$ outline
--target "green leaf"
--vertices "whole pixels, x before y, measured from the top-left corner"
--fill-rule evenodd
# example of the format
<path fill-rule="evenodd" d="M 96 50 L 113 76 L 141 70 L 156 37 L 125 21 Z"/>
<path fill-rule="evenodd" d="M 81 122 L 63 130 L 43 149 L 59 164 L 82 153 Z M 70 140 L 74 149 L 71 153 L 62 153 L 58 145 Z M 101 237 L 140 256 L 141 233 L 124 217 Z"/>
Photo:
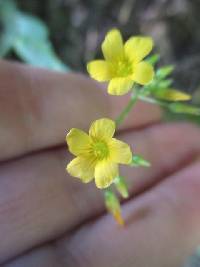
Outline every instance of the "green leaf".
<path fill-rule="evenodd" d="M 48 30 L 46 26 L 38 19 L 31 16 L 26 15 L 20 12 L 17 12 L 16 17 L 16 21 L 18 32 L 16 40 L 14 44 L 14 49 L 18 56 L 28 63 L 35 66 L 44 67 L 54 70 L 63 71 L 67 71 L 68 69 L 58 58 L 55 53 L 51 44 L 48 38 Z"/>
<path fill-rule="evenodd" d="M 151 163 L 150 162 L 146 160 L 142 157 L 139 155 L 133 155 L 131 164 L 130 165 L 134 167 L 150 167 L 151 165 Z"/>
<path fill-rule="evenodd" d="M 44 23 L 39 19 L 33 16 L 24 13 L 17 10 L 17 8 L 12 0 L 6 1 L 0 0 L 0 19 L 3 26 L 3 30 L 0 36 L 0 56 L 5 56 L 6 53 L 12 48 L 21 59 L 26 62 L 32 65 L 60 71 L 65 71 L 69 70 L 68 68 L 56 55 L 49 39 L 49 34 L 48 29 Z"/>
<path fill-rule="evenodd" d="M 16 34 L 14 30 L 15 27 L 13 18 L 15 17 L 15 13 L 17 9 L 15 4 L 13 1 L 9 0 L 7 1 L 1 0 L 0 3 L 0 23 L 2 30 L 1 28 L 0 37 L 0 57 L 4 57 L 12 48 L 13 42 L 14 44 Z"/>
<path fill-rule="evenodd" d="M 25 38 L 19 37 L 21 38 L 17 39 L 14 45 L 15 50 L 18 56 L 26 62 L 34 66 L 43 67 L 45 67 L 54 70 L 63 71 L 67 71 L 68 69 L 56 56 L 50 43 L 46 41 L 47 42 L 38 42 L 36 38 L 36 40 L 30 40 L 29 38 L 23 37 Z"/>
<path fill-rule="evenodd" d="M 15 28 L 16 26 L 17 35 L 21 37 L 25 37 L 25 36 L 31 40 L 33 40 L 36 38 L 38 38 L 41 42 L 41 40 L 45 40 L 48 38 L 49 32 L 48 34 L 48 29 L 44 23 L 39 19 L 31 15 L 28 15 L 22 12 L 18 11 L 17 11 L 15 15 L 15 19 L 16 23 Z"/>
<path fill-rule="evenodd" d="M 9 18 L 12 14 L 13 15 L 16 10 L 17 10 L 16 3 L 12 0 L 0 0 L 0 19 L 4 18 L 3 19 Z"/>

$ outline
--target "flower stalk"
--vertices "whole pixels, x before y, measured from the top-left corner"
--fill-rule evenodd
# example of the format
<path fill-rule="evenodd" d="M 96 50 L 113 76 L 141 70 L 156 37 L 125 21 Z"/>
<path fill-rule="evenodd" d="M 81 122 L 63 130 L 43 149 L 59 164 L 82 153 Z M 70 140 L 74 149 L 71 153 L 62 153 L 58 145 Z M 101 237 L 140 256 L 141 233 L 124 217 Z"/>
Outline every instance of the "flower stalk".
<path fill-rule="evenodd" d="M 133 86 L 132 91 L 131 97 L 127 105 L 124 109 L 116 119 L 115 122 L 116 122 L 116 126 L 119 127 L 120 124 L 122 124 L 133 108 L 137 101 L 140 93 L 139 89 L 135 87 L 134 88 Z"/>
<path fill-rule="evenodd" d="M 153 47 L 153 41 L 151 37 L 138 36 L 129 38 L 125 43 L 120 32 L 118 29 L 111 29 L 107 34 L 102 44 L 103 60 L 93 60 L 87 64 L 87 69 L 90 76 L 99 82 L 108 82 L 107 94 L 119 96 L 131 92 L 130 99 L 126 106 L 114 121 L 108 118 L 102 118 L 92 123 L 88 134 L 76 128 L 71 129 L 66 138 L 69 150 L 75 157 L 67 166 L 67 170 L 71 176 L 79 178 L 82 182 L 87 183 L 94 180 L 97 187 L 104 190 L 104 198 L 107 209 L 113 216 L 119 225 L 124 225 L 124 219 L 122 218 L 120 202 L 116 194 L 112 189 L 113 184 L 119 193 L 123 198 L 128 198 L 128 188 L 124 178 L 119 173 L 118 164 L 124 164 L 134 167 L 149 167 L 152 165 L 141 156 L 133 154 L 128 144 L 114 138 L 115 128 L 118 128 L 126 119 L 137 102 L 139 100 L 153 104 L 158 105 L 175 113 L 182 113 L 196 115 L 200 115 L 200 109 L 191 105 L 179 103 L 182 101 L 187 101 L 191 99 L 191 95 L 173 88 L 172 85 L 173 80 L 169 77 L 173 71 L 174 67 L 170 65 L 161 67 L 154 71 L 155 65 L 159 59 L 159 55 L 155 54 L 145 59 L 151 51 Z"/>

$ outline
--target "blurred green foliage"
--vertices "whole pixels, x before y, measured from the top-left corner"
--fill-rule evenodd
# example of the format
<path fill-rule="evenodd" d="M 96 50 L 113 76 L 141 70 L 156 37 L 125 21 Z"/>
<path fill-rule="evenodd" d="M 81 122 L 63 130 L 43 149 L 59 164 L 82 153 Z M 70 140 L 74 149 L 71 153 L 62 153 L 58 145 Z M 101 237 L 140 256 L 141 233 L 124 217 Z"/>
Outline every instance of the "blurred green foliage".
<path fill-rule="evenodd" d="M 15 2 L 12 0 L 0 0 L 0 24 L 1 28 L 0 39 L 0 57 L 5 57 L 11 50 L 23 61 L 34 66 L 42 67 L 54 70 L 61 71 L 67 71 L 68 68 L 56 55 L 49 39 L 49 32 L 47 26 L 39 19 L 33 16 L 20 11 L 18 9 Z"/>
<path fill-rule="evenodd" d="M 168 110 L 170 109 L 165 109 L 164 112 L 164 120 L 167 121 L 188 121 L 194 123 L 198 125 L 200 125 L 200 116 L 198 116 L 190 114 L 183 114 L 173 113 L 175 112 Z"/>
<path fill-rule="evenodd" d="M 163 118 L 166 121 L 189 121 L 196 124 L 200 125 L 200 89 L 196 88 L 198 89 L 193 93 L 192 101 L 191 99 L 190 104 L 186 103 L 166 101 L 162 101 L 165 99 L 159 99 L 159 93 L 169 89 L 172 85 L 174 81 L 172 75 L 175 69 L 173 65 L 167 65 L 158 68 L 155 74 L 155 76 L 152 82 L 143 88 L 144 92 L 144 97 L 140 100 L 145 100 L 148 102 L 160 105 L 164 109 Z M 146 59 L 147 61 L 155 67 L 158 62 L 160 58 L 159 55 L 155 54 Z"/>

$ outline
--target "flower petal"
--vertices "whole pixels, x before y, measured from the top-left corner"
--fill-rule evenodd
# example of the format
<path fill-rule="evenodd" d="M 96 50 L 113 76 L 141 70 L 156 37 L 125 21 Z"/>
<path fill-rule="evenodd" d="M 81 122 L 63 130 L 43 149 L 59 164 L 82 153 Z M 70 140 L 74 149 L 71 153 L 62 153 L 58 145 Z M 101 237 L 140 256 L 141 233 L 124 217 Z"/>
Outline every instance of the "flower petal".
<path fill-rule="evenodd" d="M 115 61 L 123 58 L 124 54 L 124 50 L 122 37 L 120 31 L 116 29 L 114 29 L 108 32 L 102 45 L 102 51 L 105 59 L 109 61 Z"/>
<path fill-rule="evenodd" d="M 81 130 L 74 128 L 72 128 L 68 134 L 67 133 L 66 139 L 69 149 L 70 152 L 76 156 L 77 156 L 86 152 L 89 146 L 90 141 L 90 137 L 84 132 Z"/>
<path fill-rule="evenodd" d="M 132 160 L 132 153 L 130 148 L 129 145 L 124 142 L 118 140 L 114 138 L 113 137 L 109 144 L 110 156 L 112 161 L 117 163 L 126 164 L 130 164 Z"/>
<path fill-rule="evenodd" d="M 133 81 L 129 78 L 115 78 L 111 80 L 108 86 L 108 93 L 111 95 L 123 95 L 127 93 L 132 87 L 133 85 Z"/>
<path fill-rule="evenodd" d="M 139 37 L 131 37 L 125 44 L 125 53 L 126 57 L 134 61 L 135 62 L 139 62 L 150 53 L 153 47 L 153 42 L 152 38 L 148 37 L 141 37 L 137 36 Z"/>
<path fill-rule="evenodd" d="M 95 182 L 97 187 L 100 188 L 104 188 L 108 187 L 119 174 L 118 167 L 118 165 L 107 160 L 105 160 L 98 163 L 97 164 L 95 168 Z"/>
<path fill-rule="evenodd" d="M 152 81 L 154 74 L 153 66 L 148 63 L 143 61 L 141 62 L 135 66 L 135 70 L 133 75 L 132 76 L 133 80 L 142 85 L 145 85 Z"/>
<path fill-rule="evenodd" d="M 97 120 L 93 122 L 91 126 L 89 131 L 89 135 L 93 138 L 102 140 L 106 140 L 112 138 L 113 134 L 114 136 L 115 128 L 115 122 L 113 120 L 105 118 L 104 118 Z"/>
<path fill-rule="evenodd" d="M 112 67 L 110 63 L 104 60 L 95 60 L 93 61 L 92 61 L 87 64 L 87 68 L 88 72 L 92 78 L 100 82 L 107 81 L 111 79 L 112 77 Z"/>
<path fill-rule="evenodd" d="M 95 166 L 95 162 L 93 158 L 91 157 L 83 157 L 79 156 L 72 160 L 67 166 L 67 170 L 71 176 L 79 178 L 85 183 L 87 183 L 91 181 L 94 177 Z"/>

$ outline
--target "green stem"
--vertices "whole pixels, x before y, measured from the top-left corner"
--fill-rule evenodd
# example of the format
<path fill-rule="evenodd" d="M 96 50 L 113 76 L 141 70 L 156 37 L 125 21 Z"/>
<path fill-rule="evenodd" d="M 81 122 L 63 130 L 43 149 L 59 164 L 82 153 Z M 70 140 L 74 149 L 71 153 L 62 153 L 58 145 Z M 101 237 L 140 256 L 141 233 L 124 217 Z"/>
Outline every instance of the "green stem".
<path fill-rule="evenodd" d="M 116 126 L 119 126 L 123 121 L 124 123 L 124 121 L 134 106 L 138 99 L 139 94 L 139 90 L 137 88 L 133 88 L 132 91 L 131 99 L 129 101 L 127 105 L 124 109 L 116 119 L 115 122 L 116 122 Z"/>
<path fill-rule="evenodd" d="M 139 97 L 139 99 L 145 102 L 158 105 L 163 107 L 168 108 L 168 103 L 155 99 L 147 96 L 145 96 L 141 94 Z"/>

